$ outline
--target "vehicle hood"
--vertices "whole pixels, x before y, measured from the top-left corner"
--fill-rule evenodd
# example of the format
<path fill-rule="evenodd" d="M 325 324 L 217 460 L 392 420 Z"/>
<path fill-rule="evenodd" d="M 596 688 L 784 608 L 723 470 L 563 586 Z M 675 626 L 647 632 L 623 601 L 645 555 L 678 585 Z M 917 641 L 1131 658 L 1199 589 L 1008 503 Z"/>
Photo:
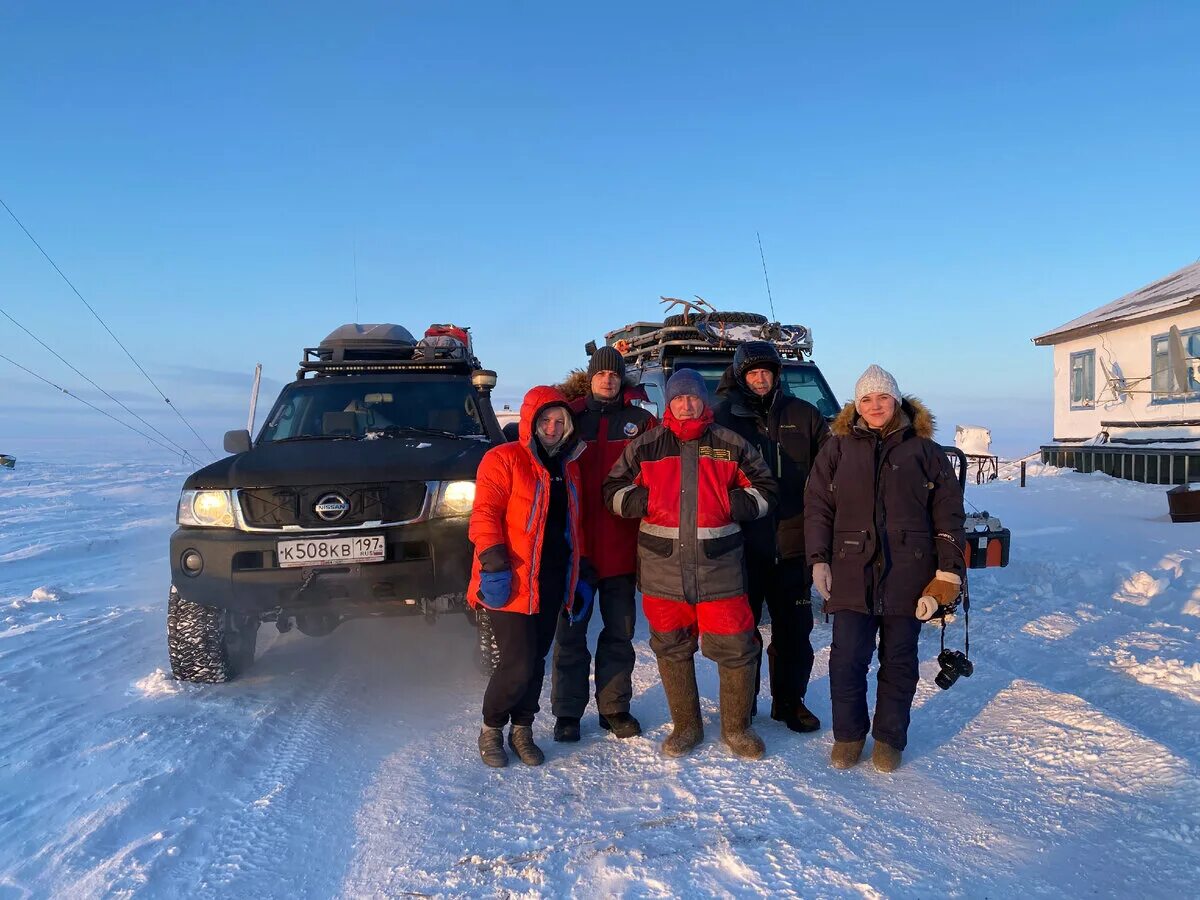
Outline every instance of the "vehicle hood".
<path fill-rule="evenodd" d="M 224 489 L 402 481 L 473 480 L 479 461 L 492 444 L 487 441 L 421 435 L 373 440 L 322 440 L 261 444 L 246 452 L 222 459 L 194 473 L 185 480 L 184 489 Z"/>

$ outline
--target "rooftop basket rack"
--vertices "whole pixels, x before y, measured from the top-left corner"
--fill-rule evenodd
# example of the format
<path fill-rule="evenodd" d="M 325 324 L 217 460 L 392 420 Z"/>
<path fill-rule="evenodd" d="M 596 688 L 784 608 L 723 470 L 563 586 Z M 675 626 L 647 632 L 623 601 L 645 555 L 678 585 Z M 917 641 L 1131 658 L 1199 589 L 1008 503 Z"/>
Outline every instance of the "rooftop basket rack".
<path fill-rule="evenodd" d="M 813 352 L 812 333 L 804 326 L 768 322 L 767 317 L 754 313 L 719 311 L 701 297 L 695 302 L 663 297 L 662 302 L 670 306 L 684 305 L 685 313 L 667 316 L 662 322 L 635 322 L 605 334 L 606 344 L 618 350 L 629 364 L 643 364 L 657 360 L 669 353 L 730 349 L 748 341 L 768 341 L 776 347 L 783 358 L 802 359 Z"/>

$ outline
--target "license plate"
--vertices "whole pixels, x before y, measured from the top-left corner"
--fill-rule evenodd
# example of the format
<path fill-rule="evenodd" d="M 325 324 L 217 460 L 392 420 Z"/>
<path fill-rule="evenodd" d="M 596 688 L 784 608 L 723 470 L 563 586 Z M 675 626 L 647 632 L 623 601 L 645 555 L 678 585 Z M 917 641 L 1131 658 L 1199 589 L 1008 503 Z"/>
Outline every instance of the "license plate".
<path fill-rule="evenodd" d="M 380 535 L 360 536 L 277 541 L 277 559 L 280 567 L 311 567 L 340 565 L 352 563 L 369 563 L 386 561 L 385 538 Z"/>

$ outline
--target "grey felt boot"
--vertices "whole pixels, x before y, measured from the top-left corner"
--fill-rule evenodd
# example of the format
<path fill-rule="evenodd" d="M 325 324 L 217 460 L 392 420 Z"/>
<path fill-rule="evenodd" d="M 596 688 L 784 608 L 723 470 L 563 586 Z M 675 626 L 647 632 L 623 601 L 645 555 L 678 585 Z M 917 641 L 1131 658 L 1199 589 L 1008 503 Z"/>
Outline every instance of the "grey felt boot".
<path fill-rule="evenodd" d="M 750 711 L 754 698 L 753 694 L 756 672 L 753 665 L 734 668 L 719 666 L 720 686 L 720 710 L 723 741 L 737 756 L 748 759 L 759 759 L 765 754 L 765 744 L 750 726 Z"/>
<path fill-rule="evenodd" d="M 658 665 L 674 728 L 672 732 L 664 741 L 661 748 L 664 755 L 672 758 L 684 756 L 703 740 L 703 729 L 694 662 L 693 658 L 683 662 L 659 658 Z"/>

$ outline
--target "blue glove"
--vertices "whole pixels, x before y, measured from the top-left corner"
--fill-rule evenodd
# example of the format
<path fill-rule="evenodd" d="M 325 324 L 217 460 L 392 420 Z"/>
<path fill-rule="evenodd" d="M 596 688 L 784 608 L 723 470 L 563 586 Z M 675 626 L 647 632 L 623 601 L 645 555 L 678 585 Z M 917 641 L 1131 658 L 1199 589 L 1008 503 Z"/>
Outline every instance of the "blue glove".
<path fill-rule="evenodd" d="M 569 621 L 572 625 L 583 621 L 589 613 L 593 604 L 595 595 L 595 588 L 585 580 L 580 579 L 577 584 L 573 600 L 567 611 Z"/>
<path fill-rule="evenodd" d="M 509 604 L 512 579 L 512 571 L 510 569 L 496 572 L 480 572 L 480 588 L 478 594 L 479 600 L 490 609 L 500 609 Z"/>

